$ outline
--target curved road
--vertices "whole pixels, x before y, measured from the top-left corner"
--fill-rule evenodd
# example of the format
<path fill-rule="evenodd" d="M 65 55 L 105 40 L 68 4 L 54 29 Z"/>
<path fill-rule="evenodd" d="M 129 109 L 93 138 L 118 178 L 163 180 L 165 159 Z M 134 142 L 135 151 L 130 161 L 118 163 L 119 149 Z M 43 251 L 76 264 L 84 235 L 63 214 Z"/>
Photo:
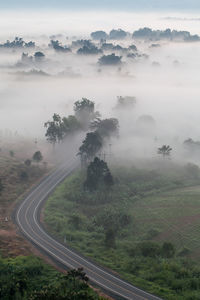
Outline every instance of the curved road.
<path fill-rule="evenodd" d="M 20 229 L 26 237 L 51 257 L 60 263 L 62 266 L 70 268 L 76 268 L 83 267 L 87 275 L 92 282 L 105 290 L 110 291 L 111 293 L 124 299 L 139 300 L 161 300 L 157 297 L 139 289 L 115 276 L 102 268 L 94 264 L 83 257 L 77 254 L 48 235 L 41 226 L 39 221 L 40 215 L 40 208 L 47 197 L 64 178 L 71 174 L 74 169 L 78 166 L 78 161 L 74 159 L 64 164 L 51 174 L 41 181 L 39 185 L 32 190 L 16 210 L 15 219 Z"/>

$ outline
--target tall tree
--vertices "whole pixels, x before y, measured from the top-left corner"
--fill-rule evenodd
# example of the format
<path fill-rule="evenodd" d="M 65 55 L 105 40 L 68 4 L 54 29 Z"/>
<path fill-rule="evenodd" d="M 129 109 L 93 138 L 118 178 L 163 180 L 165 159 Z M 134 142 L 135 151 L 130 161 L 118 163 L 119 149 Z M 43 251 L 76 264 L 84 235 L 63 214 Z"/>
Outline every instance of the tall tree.
<path fill-rule="evenodd" d="M 90 132 L 86 134 L 86 137 L 79 149 L 79 151 L 78 155 L 80 155 L 82 159 L 88 161 L 94 158 L 95 156 L 102 147 L 103 143 L 102 139 L 98 132 L 96 131 L 94 132 Z"/>
<path fill-rule="evenodd" d="M 47 129 L 45 136 L 46 136 L 48 141 L 54 145 L 55 145 L 56 142 L 60 142 L 63 138 L 64 133 L 63 130 L 62 120 L 60 116 L 58 114 L 54 114 L 53 117 L 53 121 L 49 121 L 44 124 L 44 128 L 45 126 Z"/>
<path fill-rule="evenodd" d="M 74 104 L 74 108 L 75 116 L 77 119 L 81 124 L 83 129 L 88 129 L 90 122 L 96 118 L 101 116 L 100 115 L 99 112 L 95 112 L 95 103 L 92 101 L 86 98 L 82 98 L 81 100 L 75 102 Z"/>
<path fill-rule="evenodd" d="M 106 162 L 105 162 L 97 157 L 95 157 L 93 162 L 90 163 L 87 169 L 87 176 L 84 186 L 91 191 L 97 189 L 99 185 L 105 184 L 108 188 L 109 187 L 113 185 L 113 179 L 109 169 Z"/>

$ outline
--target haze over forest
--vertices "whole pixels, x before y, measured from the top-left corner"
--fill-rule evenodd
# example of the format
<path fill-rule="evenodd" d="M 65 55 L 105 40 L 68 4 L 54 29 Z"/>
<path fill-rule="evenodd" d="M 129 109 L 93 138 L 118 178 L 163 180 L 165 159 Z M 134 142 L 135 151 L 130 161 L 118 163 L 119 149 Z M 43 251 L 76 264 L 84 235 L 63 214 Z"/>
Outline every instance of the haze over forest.
<path fill-rule="evenodd" d="M 12 12 L 1 14 L 0 21 L 0 44 L 4 45 L 7 40 L 13 41 L 16 36 L 21 37 L 25 42 L 34 41 L 35 47 L 9 48 L 1 47 L 0 52 L 1 61 L 0 66 L 1 73 L 0 92 L 1 96 L 0 109 L 1 116 L 0 121 L 1 131 L 4 132 L 8 129 L 14 133 L 35 138 L 43 137 L 45 132 L 44 122 L 50 119 L 54 112 L 66 116 L 72 113 L 74 102 L 84 97 L 88 98 L 96 103 L 96 108 L 101 111 L 103 117 L 114 116 L 121 118 L 113 109 L 116 104 L 117 96 L 129 96 L 136 97 L 137 102 L 130 118 L 132 122 L 120 122 L 121 134 L 134 131 L 135 122 L 142 115 L 150 115 L 156 120 L 156 128 L 155 137 L 164 139 L 169 143 L 175 140 L 182 142 L 190 136 L 197 141 L 200 137 L 198 128 L 199 116 L 199 88 L 200 80 L 199 71 L 200 67 L 199 58 L 200 45 L 199 41 L 168 40 L 164 39 L 159 41 L 136 39 L 131 34 L 141 28 L 149 27 L 155 30 L 164 30 L 168 28 L 179 31 L 186 30 L 192 35 L 200 35 L 199 20 L 196 16 L 189 14 L 169 13 L 122 13 L 118 12 L 106 13 L 49 12 L 33 13 Z M 106 42 L 126 48 L 132 45 L 136 45 L 139 56 L 130 58 L 127 53 L 116 49 L 116 55 L 122 56 L 120 67 L 113 66 L 105 67 L 99 65 L 98 61 L 104 52 L 93 55 L 78 55 L 76 47 L 67 53 L 56 51 L 49 45 L 51 40 L 58 40 L 60 44 L 70 48 L 76 40 L 91 39 L 90 33 L 98 30 L 109 31 L 120 28 L 129 33 L 124 40 L 110 40 Z M 26 53 L 30 57 L 40 50 L 45 56 L 42 62 L 28 62 L 22 61 L 22 53 Z M 101 47 L 98 41 L 92 41 L 97 47 Z M 160 47 L 151 47 L 156 43 Z"/>

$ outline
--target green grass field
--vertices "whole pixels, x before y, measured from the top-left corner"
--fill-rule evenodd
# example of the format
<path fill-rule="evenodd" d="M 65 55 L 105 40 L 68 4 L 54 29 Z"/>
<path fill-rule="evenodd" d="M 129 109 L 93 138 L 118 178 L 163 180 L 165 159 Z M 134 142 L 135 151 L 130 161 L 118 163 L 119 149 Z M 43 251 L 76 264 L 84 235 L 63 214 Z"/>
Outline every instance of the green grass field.
<path fill-rule="evenodd" d="M 173 167 L 169 170 L 158 171 L 140 170 L 133 168 L 113 168 L 113 174 L 116 182 L 111 191 L 101 191 L 90 193 L 82 189 L 85 173 L 77 173 L 66 180 L 47 201 L 45 208 L 45 221 L 50 231 L 56 236 L 85 255 L 90 257 L 109 268 L 119 273 L 125 278 L 136 285 L 142 287 L 151 292 L 161 296 L 165 299 L 200 299 L 200 281 L 199 276 L 200 272 L 199 259 L 200 240 L 199 236 L 200 230 L 200 185 L 199 176 L 191 177 L 191 173 L 184 173 L 185 169 Z M 101 226 L 102 215 L 109 211 L 110 217 L 116 219 L 125 216 L 127 221 L 124 226 L 116 227 L 116 234 L 114 243 L 110 248 L 105 242 L 105 226 Z M 171 242 L 175 248 L 175 255 L 171 257 L 166 257 L 162 255 L 160 250 L 164 242 Z M 147 254 L 141 248 L 149 247 Z M 149 255 L 151 247 L 156 251 Z"/>

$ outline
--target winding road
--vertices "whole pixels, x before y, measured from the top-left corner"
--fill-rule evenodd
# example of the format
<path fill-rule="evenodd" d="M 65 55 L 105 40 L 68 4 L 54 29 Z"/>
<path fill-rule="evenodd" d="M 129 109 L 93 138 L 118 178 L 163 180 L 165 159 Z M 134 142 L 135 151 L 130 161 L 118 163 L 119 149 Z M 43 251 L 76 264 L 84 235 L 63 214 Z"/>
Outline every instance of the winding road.
<path fill-rule="evenodd" d="M 102 267 L 97 266 L 93 263 L 52 238 L 42 227 L 40 223 L 40 211 L 41 206 L 56 186 L 72 173 L 79 163 L 77 159 L 75 159 L 67 162 L 46 177 L 28 194 L 16 210 L 15 215 L 15 220 L 21 231 L 30 241 L 55 260 L 65 268 L 76 268 L 83 267 L 83 268 L 90 280 L 94 284 L 118 297 L 118 298 L 136 300 L 161 300 L 161 299 L 144 291 L 137 288 L 109 272 Z"/>

